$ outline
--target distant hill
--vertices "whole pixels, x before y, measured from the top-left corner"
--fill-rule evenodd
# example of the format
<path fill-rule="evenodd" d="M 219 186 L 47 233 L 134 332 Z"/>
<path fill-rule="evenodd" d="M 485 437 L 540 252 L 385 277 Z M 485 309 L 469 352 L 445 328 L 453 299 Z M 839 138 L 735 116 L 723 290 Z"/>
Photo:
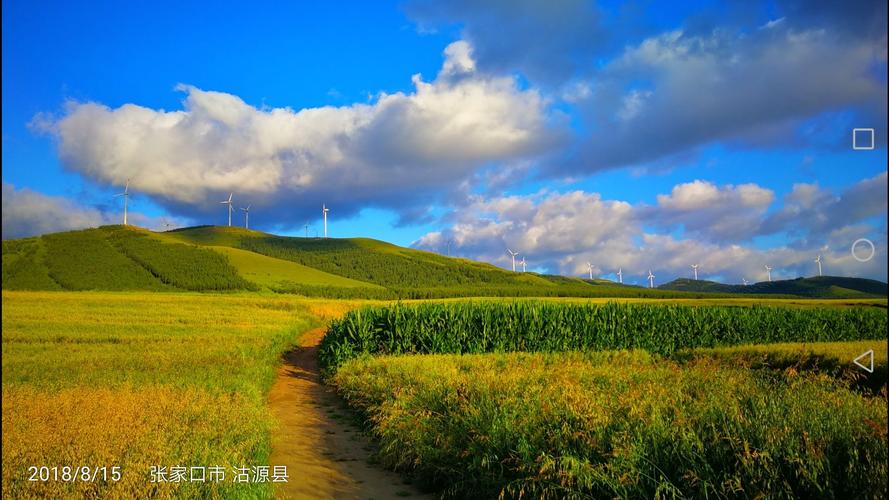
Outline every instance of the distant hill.
<path fill-rule="evenodd" d="M 871 282 L 870 289 L 854 278 L 831 278 L 831 282 L 774 289 L 776 283 L 752 285 L 743 289 L 717 283 L 677 281 L 657 289 L 620 285 L 607 280 L 511 272 L 492 265 L 398 246 L 368 238 L 334 239 L 286 237 L 234 227 L 200 226 L 158 233 L 131 226 L 106 226 L 101 228 L 44 235 L 40 237 L 3 241 L 2 289 L 61 290 L 124 290 L 267 291 L 339 298 L 375 298 L 382 299 L 493 296 L 643 297 L 714 297 L 753 293 L 758 294 L 813 297 L 885 296 L 886 283 Z"/>
<path fill-rule="evenodd" d="M 770 282 L 760 282 L 748 285 L 730 285 L 704 280 L 695 280 L 684 278 L 680 278 L 660 286 L 656 288 L 663 290 L 706 293 L 717 293 L 770 295 L 774 294 L 816 298 L 848 298 L 871 297 L 886 297 L 889 290 L 887 283 L 869 279 L 846 277 L 822 276 L 787 280 L 778 280 Z"/>

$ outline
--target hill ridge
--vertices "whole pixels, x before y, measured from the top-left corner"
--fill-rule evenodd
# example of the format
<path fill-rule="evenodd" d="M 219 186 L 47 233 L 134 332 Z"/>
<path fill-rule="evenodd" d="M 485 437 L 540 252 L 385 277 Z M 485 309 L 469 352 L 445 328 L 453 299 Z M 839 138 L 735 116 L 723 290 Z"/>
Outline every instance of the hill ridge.
<path fill-rule="evenodd" d="M 886 284 L 878 281 L 838 277 L 779 281 L 746 286 L 678 279 L 654 289 L 618 284 L 605 280 L 509 271 L 490 264 L 401 246 L 371 238 L 309 238 L 279 235 L 237 227 L 203 225 L 158 232 L 132 226 L 113 225 L 90 229 L 49 234 L 31 238 L 3 241 L 3 289 L 68 290 L 173 290 L 217 291 L 258 290 L 337 298 L 410 299 L 485 296 L 522 297 L 606 297 L 709 298 L 745 296 L 828 298 L 886 297 Z"/>

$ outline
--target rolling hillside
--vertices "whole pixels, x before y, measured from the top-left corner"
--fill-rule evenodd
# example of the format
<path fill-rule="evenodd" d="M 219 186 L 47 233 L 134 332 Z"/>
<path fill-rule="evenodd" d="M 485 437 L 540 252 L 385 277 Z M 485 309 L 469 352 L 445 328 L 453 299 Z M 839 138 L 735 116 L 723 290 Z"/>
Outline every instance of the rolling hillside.
<path fill-rule="evenodd" d="M 278 236 L 236 227 L 201 226 L 157 233 L 130 226 L 107 226 L 95 229 L 52 234 L 41 237 L 3 241 L 3 289 L 58 290 L 125 290 L 266 291 L 338 298 L 412 299 L 475 296 L 614 297 L 689 298 L 744 295 L 846 298 L 885 296 L 886 283 L 850 278 L 827 278 L 766 283 L 742 287 L 700 281 L 678 280 L 654 290 L 617 284 L 606 280 L 510 272 L 493 265 L 401 247 L 369 238 L 327 239 Z"/>
<path fill-rule="evenodd" d="M 887 284 L 879 281 L 860 278 L 825 276 L 787 280 L 778 280 L 770 282 L 760 282 L 748 285 L 730 285 L 704 280 L 693 280 L 685 278 L 679 278 L 656 288 L 663 290 L 708 293 L 746 294 L 767 295 L 775 294 L 817 298 L 847 298 L 870 297 L 887 297 Z"/>

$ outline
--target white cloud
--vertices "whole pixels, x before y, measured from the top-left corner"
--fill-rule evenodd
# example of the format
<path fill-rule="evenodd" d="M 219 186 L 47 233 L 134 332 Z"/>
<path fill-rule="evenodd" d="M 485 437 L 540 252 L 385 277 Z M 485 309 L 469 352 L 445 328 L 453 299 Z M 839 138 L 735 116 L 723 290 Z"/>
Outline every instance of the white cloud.
<path fill-rule="evenodd" d="M 80 206 L 64 197 L 49 196 L 25 188 L 17 190 L 12 184 L 2 182 L 2 239 L 12 239 L 33 236 L 53 232 L 87 228 L 112 223 L 109 218 L 98 209 Z"/>
<path fill-rule="evenodd" d="M 797 30 L 780 22 L 769 29 L 751 32 L 715 29 L 705 35 L 678 30 L 657 34 L 627 48 L 585 77 L 571 80 L 571 86 L 594 89 L 583 94 L 568 93 L 587 132 L 578 135 L 578 152 L 551 167 L 554 172 L 572 175 L 610 168 L 643 165 L 668 159 L 673 155 L 691 153 L 703 145 L 722 141 L 734 146 L 793 145 L 811 147 L 839 146 L 832 138 L 810 137 L 799 132 L 799 126 L 805 121 L 842 109 L 854 112 L 860 121 L 884 123 L 886 106 L 885 82 L 876 77 L 872 69 L 886 63 L 886 38 L 848 38 L 824 29 Z"/>
<path fill-rule="evenodd" d="M 872 227 L 867 221 L 873 211 L 845 212 L 848 218 L 837 218 L 798 239 L 782 239 L 785 243 L 764 247 L 753 244 L 752 239 L 761 233 L 766 211 L 775 199 L 772 191 L 753 184 L 717 186 L 700 180 L 675 186 L 669 194 L 658 196 L 657 206 L 634 205 L 618 200 L 603 200 L 599 194 L 576 191 L 563 194 L 544 192 L 524 196 L 476 197 L 455 213 L 453 226 L 445 230 L 429 233 L 414 242 L 414 246 L 441 252 L 448 240 L 453 240 L 455 253 L 509 267 L 510 263 L 505 247 L 520 251 L 534 268 L 543 268 L 555 273 L 580 276 L 586 274 L 586 262 L 594 263 L 596 274 L 611 275 L 621 267 L 625 275 L 643 284 L 646 271 L 651 268 L 660 284 L 679 276 L 691 276 L 691 263 L 700 264 L 700 278 L 740 282 L 743 278 L 752 282 L 766 280 L 764 265 L 771 265 L 774 280 L 815 274 L 813 259 L 819 254 L 823 255 L 825 274 L 859 276 L 886 279 L 886 229 Z M 877 246 L 877 256 L 869 263 L 860 263 L 851 258 L 850 248 L 853 241 L 861 237 L 871 238 Z M 849 193 L 875 193 L 873 186 L 885 181 L 885 173 L 850 186 L 838 199 L 846 198 Z M 783 224 L 800 226 L 806 213 L 797 212 L 783 220 Z M 879 200 L 864 202 L 873 209 L 879 206 Z M 685 227 L 682 237 L 672 233 L 678 227 Z M 809 189 L 801 186 L 790 199 Z M 664 232 L 652 233 L 650 227 L 660 227 Z"/>
<path fill-rule="evenodd" d="M 770 190 L 751 183 L 736 186 L 728 185 L 720 187 L 706 181 L 697 180 L 675 186 L 669 194 L 662 194 L 657 196 L 658 205 L 654 208 L 642 209 L 653 223 L 663 226 L 681 225 L 689 235 L 701 236 L 714 241 L 730 242 L 747 240 L 759 230 L 763 216 L 774 200 L 774 193 Z"/>
<path fill-rule="evenodd" d="M 765 235 L 785 231 L 792 233 L 822 237 L 842 227 L 875 217 L 885 217 L 887 210 L 887 171 L 870 178 L 859 181 L 838 194 L 822 189 L 816 184 L 801 183 L 794 185 L 792 192 L 785 197 L 784 204 L 780 209 L 763 221 L 761 232 Z"/>
<path fill-rule="evenodd" d="M 531 157 L 549 148 L 556 132 L 546 112 L 546 100 L 534 89 L 520 89 L 512 77 L 492 77 L 475 74 L 470 45 L 461 41 L 448 46 L 440 77 L 430 83 L 414 75 L 414 93 L 380 94 L 373 103 L 295 110 L 288 108 L 261 109 L 248 104 L 236 96 L 180 84 L 177 89 L 187 93 L 182 111 L 155 110 L 130 103 L 114 109 L 97 103 L 70 103 L 64 115 L 50 125 L 58 140 L 59 155 L 67 167 L 102 183 L 121 184 L 130 177 L 134 189 L 187 214 L 208 212 L 220 196 L 234 190 L 238 199 L 262 209 L 275 207 L 275 212 L 267 212 L 275 223 L 303 222 L 305 213 L 291 221 L 296 212 L 326 202 L 344 215 L 367 205 L 398 207 L 430 202 L 429 197 L 452 189 L 485 164 Z M 39 121 L 46 127 L 46 117 L 42 114 Z"/>
<path fill-rule="evenodd" d="M 64 231 L 92 228 L 105 225 L 122 223 L 122 211 L 109 211 L 95 207 L 86 206 L 61 196 L 51 196 L 25 188 L 16 189 L 14 185 L 3 181 L 2 188 L 2 239 L 14 239 Z M 129 224 L 157 231 L 189 225 L 193 222 L 182 218 L 149 216 L 134 210 L 131 204 L 128 216 Z"/>

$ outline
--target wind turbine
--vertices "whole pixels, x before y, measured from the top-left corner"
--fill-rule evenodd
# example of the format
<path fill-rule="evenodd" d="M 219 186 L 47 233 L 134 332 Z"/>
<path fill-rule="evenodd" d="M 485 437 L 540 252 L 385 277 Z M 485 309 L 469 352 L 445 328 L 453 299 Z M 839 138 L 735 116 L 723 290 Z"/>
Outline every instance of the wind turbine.
<path fill-rule="evenodd" d="M 251 205 L 249 205 L 245 208 L 244 208 L 239 209 L 245 212 L 245 228 L 249 230 L 249 213 Z"/>
<path fill-rule="evenodd" d="M 128 202 L 128 186 L 131 179 L 127 179 L 124 192 L 114 195 L 117 197 L 123 196 L 124 200 L 124 205 L 123 226 L 128 224 L 127 218 Z"/>
<path fill-rule="evenodd" d="M 653 288 L 653 279 L 656 277 L 651 273 L 653 272 L 649 269 L 648 273 L 648 277 L 647 277 L 649 281 L 649 288 Z"/>
<path fill-rule="evenodd" d="M 772 281 L 771 276 L 771 271 L 773 268 L 767 265 L 764 265 L 765 269 L 767 270 L 768 280 L 770 282 Z"/>
<path fill-rule="evenodd" d="M 744 278 L 742 278 L 743 285 L 747 286 L 750 283 Z"/>
<path fill-rule="evenodd" d="M 230 228 L 231 224 L 231 219 L 233 208 L 232 200 L 233 194 L 234 193 L 230 193 L 228 200 L 220 202 L 220 204 L 227 204 L 228 206 L 228 225 Z"/>
<path fill-rule="evenodd" d="M 589 279 L 592 280 L 593 280 L 593 267 L 591 263 L 587 261 L 587 265 L 589 274 Z"/>
<path fill-rule="evenodd" d="M 304 227 L 305 227 L 305 236 L 307 240 L 309 236 L 308 235 L 309 224 L 307 222 Z"/>
<path fill-rule="evenodd" d="M 622 268 L 619 268 L 617 275 L 619 279 L 619 283 L 621 284 L 623 283 L 622 278 Z"/>
<path fill-rule="evenodd" d="M 450 248 L 453 241 L 453 239 L 448 239 L 447 242 L 447 256 L 451 256 Z"/>
<path fill-rule="evenodd" d="M 522 271 L 523 273 L 526 272 L 526 261 L 524 255 L 521 261 L 522 267 Z"/>
<path fill-rule="evenodd" d="M 167 229 L 168 229 L 171 227 L 173 227 L 173 224 L 171 223 L 166 219 L 162 219 L 162 226 Z"/>
<path fill-rule="evenodd" d="M 698 279 L 698 269 L 699 265 L 697 264 L 692 264 L 691 267 L 693 268 L 694 272 L 694 280 L 697 281 Z"/>
<path fill-rule="evenodd" d="M 516 262 L 515 258 L 519 255 L 519 252 L 513 252 L 511 249 L 507 248 L 508 253 L 512 256 L 512 269 L 514 273 L 516 270 Z"/>
<path fill-rule="evenodd" d="M 822 276 L 822 259 L 820 253 L 814 261 L 818 264 L 818 273 L 819 277 Z"/>
<path fill-rule="evenodd" d="M 328 236 L 327 225 L 327 214 L 329 210 L 323 203 L 322 207 L 323 217 L 324 232 L 324 236 L 325 240 Z"/>

